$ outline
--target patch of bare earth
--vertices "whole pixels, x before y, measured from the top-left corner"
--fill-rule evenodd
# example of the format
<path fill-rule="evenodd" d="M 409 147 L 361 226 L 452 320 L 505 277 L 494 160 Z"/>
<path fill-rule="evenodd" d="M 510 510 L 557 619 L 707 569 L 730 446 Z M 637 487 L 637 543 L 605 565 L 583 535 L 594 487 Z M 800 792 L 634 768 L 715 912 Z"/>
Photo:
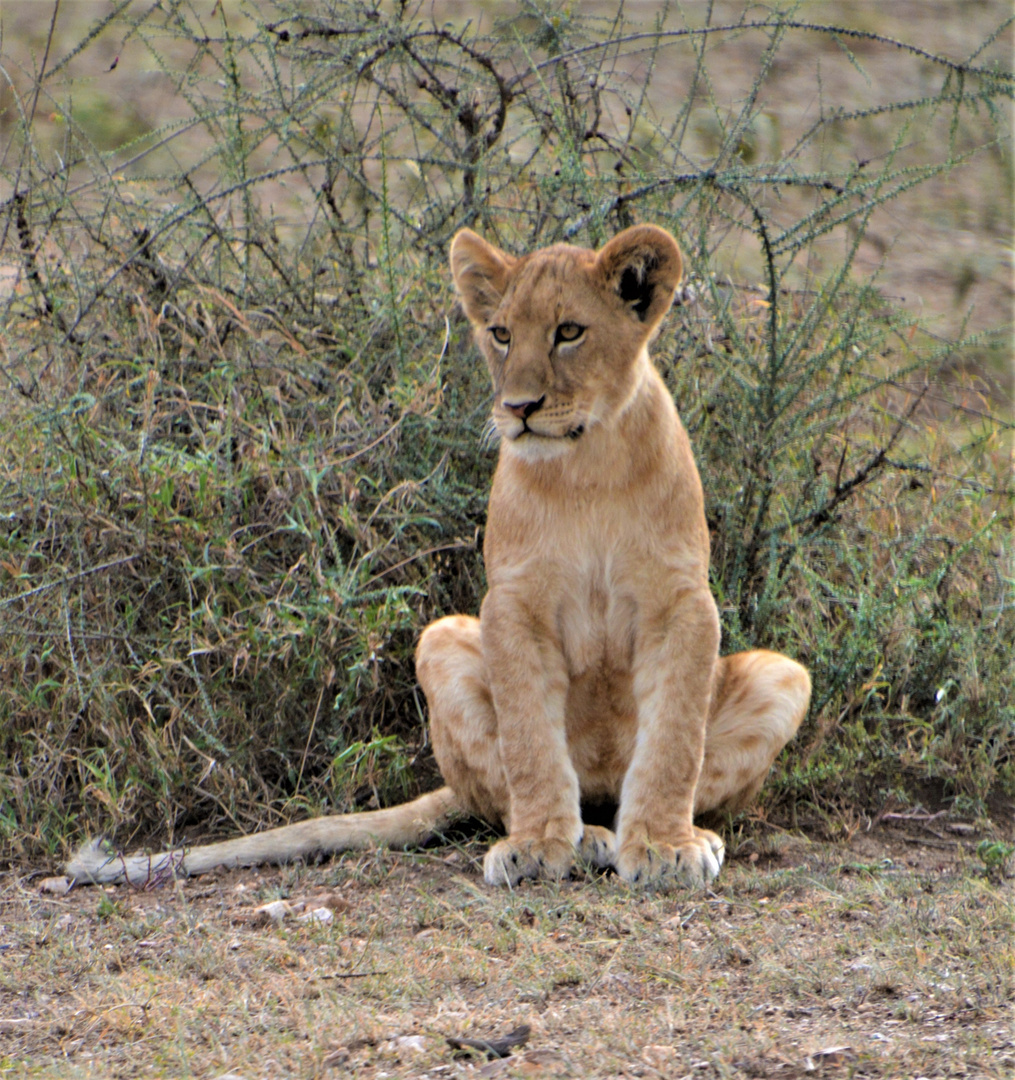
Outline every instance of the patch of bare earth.
<path fill-rule="evenodd" d="M 1011 1077 L 1015 1072 L 1015 893 L 1010 880 L 987 877 L 974 853 L 976 838 L 902 821 L 908 832 L 881 829 L 835 846 L 775 832 L 740 841 L 714 888 L 699 894 L 632 893 L 610 875 L 496 891 L 481 883 L 479 842 L 412 855 L 379 852 L 313 867 L 224 872 L 149 891 L 79 888 L 63 896 L 41 892 L 38 876 L 0 878 L 0 1069 L 26 1076 L 444 1077 L 491 1076 L 656 1077 Z M 448 1039 L 494 1040 L 514 1032 L 517 1042 L 504 1059 L 450 1045 Z"/>

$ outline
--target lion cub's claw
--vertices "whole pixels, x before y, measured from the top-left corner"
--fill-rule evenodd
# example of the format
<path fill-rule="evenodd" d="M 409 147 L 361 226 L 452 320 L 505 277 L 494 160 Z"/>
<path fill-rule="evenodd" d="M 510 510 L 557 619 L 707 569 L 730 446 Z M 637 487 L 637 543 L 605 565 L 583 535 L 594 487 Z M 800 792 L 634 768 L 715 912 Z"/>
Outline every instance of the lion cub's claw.
<path fill-rule="evenodd" d="M 488 851 L 484 860 L 484 877 L 487 884 L 512 887 L 524 878 L 562 879 L 568 876 L 575 860 L 575 847 L 564 839 L 514 839 L 509 837 L 495 843 Z"/>
<path fill-rule="evenodd" d="M 625 843 L 620 849 L 615 865 L 620 876 L 630 884 L 651 887 L 665 887 L 671 884 L 700 888 L 710 883 L 717 876 L 725 854 L 724 844 L 719 836 L 709 830 L 695 828 L 693 838 L 681 844 L 653 843 L 638 841 Z"/>

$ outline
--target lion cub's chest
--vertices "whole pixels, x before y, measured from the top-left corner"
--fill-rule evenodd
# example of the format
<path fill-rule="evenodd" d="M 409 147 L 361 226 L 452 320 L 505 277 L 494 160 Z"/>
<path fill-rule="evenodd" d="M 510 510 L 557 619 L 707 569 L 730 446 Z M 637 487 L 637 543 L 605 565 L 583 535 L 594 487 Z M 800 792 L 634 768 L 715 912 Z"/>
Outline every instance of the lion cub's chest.
<path fill-rule="evenodd" d="M 608 673 L 627 674 L 633 667 L 638 606 L 633 590 L 614 559 L 594 559 L 585 565 L 572 565 L 557 599 L 556 628 L 569 677 L 574 680 L 595 675 L 599 678 L 608 677 Z"/>
<path fill-rule="evenodd" d="M 633 692 L 633 673 L 638 607 L 635 595 L 614 566 L 604 561 L 585 574 L 573 577 L 571 588 L 560 596 L 557 612 L 557 629 L 569 679 L 565 711 L 566 730 L 570 756 L 578 775 L 584 798 L 619 798 L 619 786 L 633 752 L 637 713 Z"/>

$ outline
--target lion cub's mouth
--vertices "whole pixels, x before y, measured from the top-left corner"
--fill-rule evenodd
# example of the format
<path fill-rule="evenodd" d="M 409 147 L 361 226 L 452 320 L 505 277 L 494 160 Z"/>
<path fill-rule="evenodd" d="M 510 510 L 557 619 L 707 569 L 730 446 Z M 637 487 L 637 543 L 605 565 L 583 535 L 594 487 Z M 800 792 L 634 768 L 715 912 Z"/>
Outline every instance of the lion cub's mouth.
<path fill-rule="evenodd" d="M 522 428 L 515 434 L 510 437 L 512 441 L 517 441 L 527 434 L 541 439 L 554 440 L 565 440 L 575 441 L 581 437 L 585 430 L 585 425 L 581 423 L 570 429 L 560 434 L 539 431 L 529 427 L 527 421 L 522 421 Z"/>

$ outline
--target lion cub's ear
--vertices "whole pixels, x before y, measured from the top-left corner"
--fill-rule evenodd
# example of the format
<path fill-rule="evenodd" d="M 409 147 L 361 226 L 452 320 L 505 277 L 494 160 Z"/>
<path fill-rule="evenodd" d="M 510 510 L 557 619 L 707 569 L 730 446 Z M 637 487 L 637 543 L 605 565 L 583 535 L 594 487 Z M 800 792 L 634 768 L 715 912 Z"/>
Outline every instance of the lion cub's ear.
<path fill-rule="evenodd" d="M 485 325 L 500 304 L 512 270 L 517 262 L 516 258 L 491 245 L 471 230 L 464 228 L 454 236 L 450 250 L 450 261 L 453 278 L 467 316 L 473 324 Z"/>
<path fill-rule="evenodd" d="M 682 276 L 682 259 L 677 243 L 669 233 L 657 226 L 643 225 L 625 229 L 604 246 L 597 256 L 597 266 L 608 286 L 616 292 L 640 321 L 652 327 L 667 313 Z"/>

